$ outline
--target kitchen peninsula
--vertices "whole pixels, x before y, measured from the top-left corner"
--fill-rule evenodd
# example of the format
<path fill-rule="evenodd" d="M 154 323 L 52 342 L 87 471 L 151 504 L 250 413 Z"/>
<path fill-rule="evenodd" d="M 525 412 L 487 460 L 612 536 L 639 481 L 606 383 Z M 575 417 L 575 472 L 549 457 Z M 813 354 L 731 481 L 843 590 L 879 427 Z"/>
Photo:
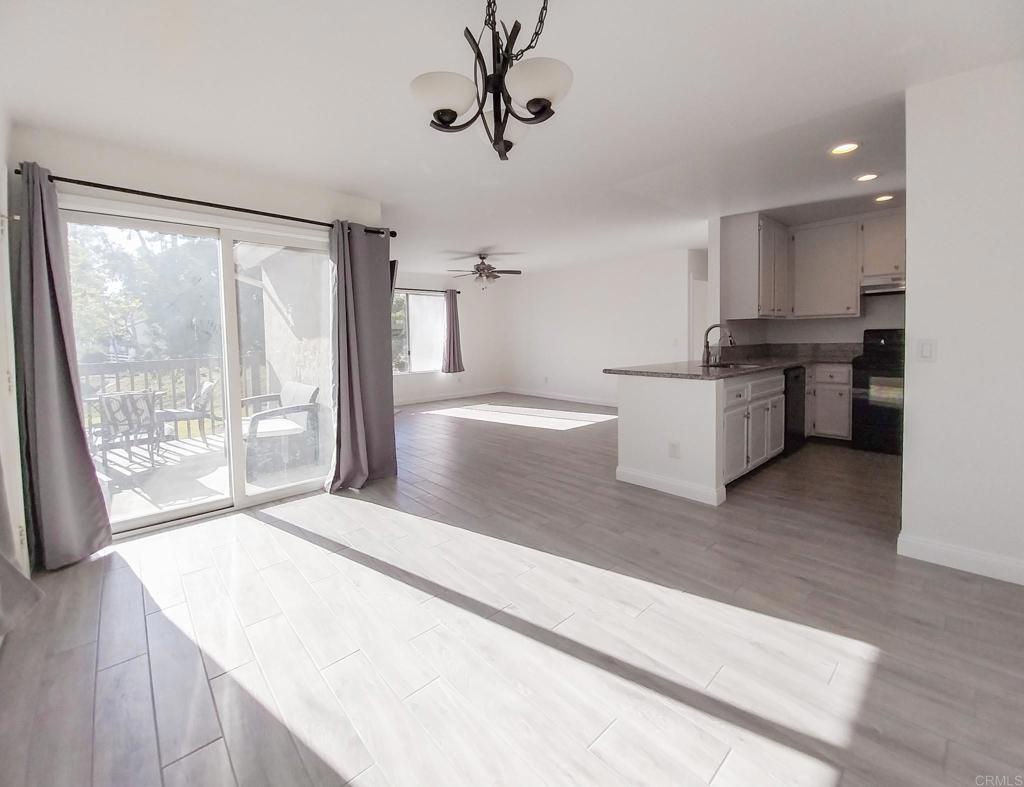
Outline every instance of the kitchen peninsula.
<path fill-rule="evenodd" d="M 771 360 L 706 367 L 695 361 L 603 369 L 604 373 L 618 375 L 618 450 L 617 479 L 711 505 L 720 505 L 726 498 L 725 484 L 783 451 L 785 426 L 784 368 L 795 365 L 793 360 Z"/>

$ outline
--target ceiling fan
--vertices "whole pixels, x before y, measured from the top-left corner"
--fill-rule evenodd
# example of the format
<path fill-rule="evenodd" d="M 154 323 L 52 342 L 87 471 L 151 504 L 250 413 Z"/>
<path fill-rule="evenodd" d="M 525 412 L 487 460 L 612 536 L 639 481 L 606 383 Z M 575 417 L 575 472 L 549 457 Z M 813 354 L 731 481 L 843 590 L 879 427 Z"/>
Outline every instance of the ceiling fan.
<path fill-rule="evenodd" d="M 460 274 L 452 278 L 459 278 L 467 276 L 475 276 L 475 281 L 481 285 L 482 289 L 486 289 L 489 284 L 498 279 L 503 275 L 521 275 L 522 270 L 502 269 L 497 269 L 487 261 L 489 256 L 502 256 L 517 253 L 515 252 L 481 252 L 466 256 L 468 257 L 476 256 L 479 260 L 472 270 L 460 269 L 449 269 L 448 272 Z"/>

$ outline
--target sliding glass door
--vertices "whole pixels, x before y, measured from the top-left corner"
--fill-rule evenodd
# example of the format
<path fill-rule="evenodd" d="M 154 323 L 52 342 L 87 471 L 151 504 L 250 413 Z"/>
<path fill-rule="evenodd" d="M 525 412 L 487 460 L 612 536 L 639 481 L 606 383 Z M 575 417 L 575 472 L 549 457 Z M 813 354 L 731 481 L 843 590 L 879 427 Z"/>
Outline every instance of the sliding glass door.
<path fill-rule="evenodd" d="M 223 386 L 224 367 L 219 243 L 217 230 L 86 214 L 66 215 L 70 283 L 83 420 L 97 474 L 115 530 L 225 506 L 231 503 Z"/>
<path fill-rule="evenodd" d="M 115 532 L 278 497 L 319 486 L 327 473 L 332 448 L 331 371 L 331 271 L 326 240 L 297 239 L 191 225 L 79 212 L 64 212 L 83 419 L 93 461 Z"/>
<path fill-rule="evenodd" d="M 299 484 L 319 483 L 327 473 L 331 455 L 332 418 L 331 397 L 331 264 L 326 251 L 278 243 L 236 239 L 232 244 L 237 301 L 239 384 L 237 396 L 245 495 L 252 496 Z"/>

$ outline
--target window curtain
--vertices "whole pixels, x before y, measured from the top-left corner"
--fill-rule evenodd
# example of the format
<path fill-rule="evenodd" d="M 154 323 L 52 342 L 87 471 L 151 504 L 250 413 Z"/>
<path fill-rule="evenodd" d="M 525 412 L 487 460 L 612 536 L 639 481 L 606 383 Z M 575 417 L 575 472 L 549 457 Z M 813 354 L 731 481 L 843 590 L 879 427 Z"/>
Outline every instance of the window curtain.
<path fill-rule="evenodd" d="M 20 247 L 12 262 L 12 289 L 14 296 L 15 356 L 28 541 L 33 567 L 52 570 L 79 561 L 112 542 L 107 511 L 91 457 L 81 417 L 76 354 L 73 332 L 68 268 L 57 208 L 57 195 L 48 171 L 33 163 L 22 163 L 22 193 Z"/>
<path fill-rule="evenodd" d="M 441 372 L 446 373 L 455 373 L 465 371 L 462 356 L 457 297 L 457 291 L 453 289 L 447 289 L 444 294 L 446 311 L 446 327 Z"/>
<path fill-rule="evenodd" d="M 332 341 L 336 347 L 332 379 L 335 434 L 332 467 L 326 485 L 328 491 L 362 487 L 367 481 L 397 475 L 391 357 L 391 306 L 394 266 L 389 260 L 389 236 L 364 232 L 364 225 L 335 221 L 330 234 L 330 257 L 333 262 L 332 285 L 334 304 L 332 320 Z"/>
<path fill-rule="evenodd" d="M 17 547 L 5 490 L 2 465 L 0 465 L 0 638 L 11 631 L 32 608 L 42 596 L 41 591 L 18 568 L 16 555 Z"/>

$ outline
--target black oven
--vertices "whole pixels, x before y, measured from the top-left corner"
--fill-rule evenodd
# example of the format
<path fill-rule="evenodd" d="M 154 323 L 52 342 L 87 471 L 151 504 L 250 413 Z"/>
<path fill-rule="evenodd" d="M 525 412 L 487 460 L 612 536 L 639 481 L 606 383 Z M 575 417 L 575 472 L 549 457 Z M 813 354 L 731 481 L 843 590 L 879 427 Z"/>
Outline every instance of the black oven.
<path fill-rule="evenodd" d="M 853 401 L 852 444 L 855 448 L 894 454 L 902 454 L 905 343 L 903 329 L 865 330 L 864 335 L 864 353 L 853 360 Z"/>

